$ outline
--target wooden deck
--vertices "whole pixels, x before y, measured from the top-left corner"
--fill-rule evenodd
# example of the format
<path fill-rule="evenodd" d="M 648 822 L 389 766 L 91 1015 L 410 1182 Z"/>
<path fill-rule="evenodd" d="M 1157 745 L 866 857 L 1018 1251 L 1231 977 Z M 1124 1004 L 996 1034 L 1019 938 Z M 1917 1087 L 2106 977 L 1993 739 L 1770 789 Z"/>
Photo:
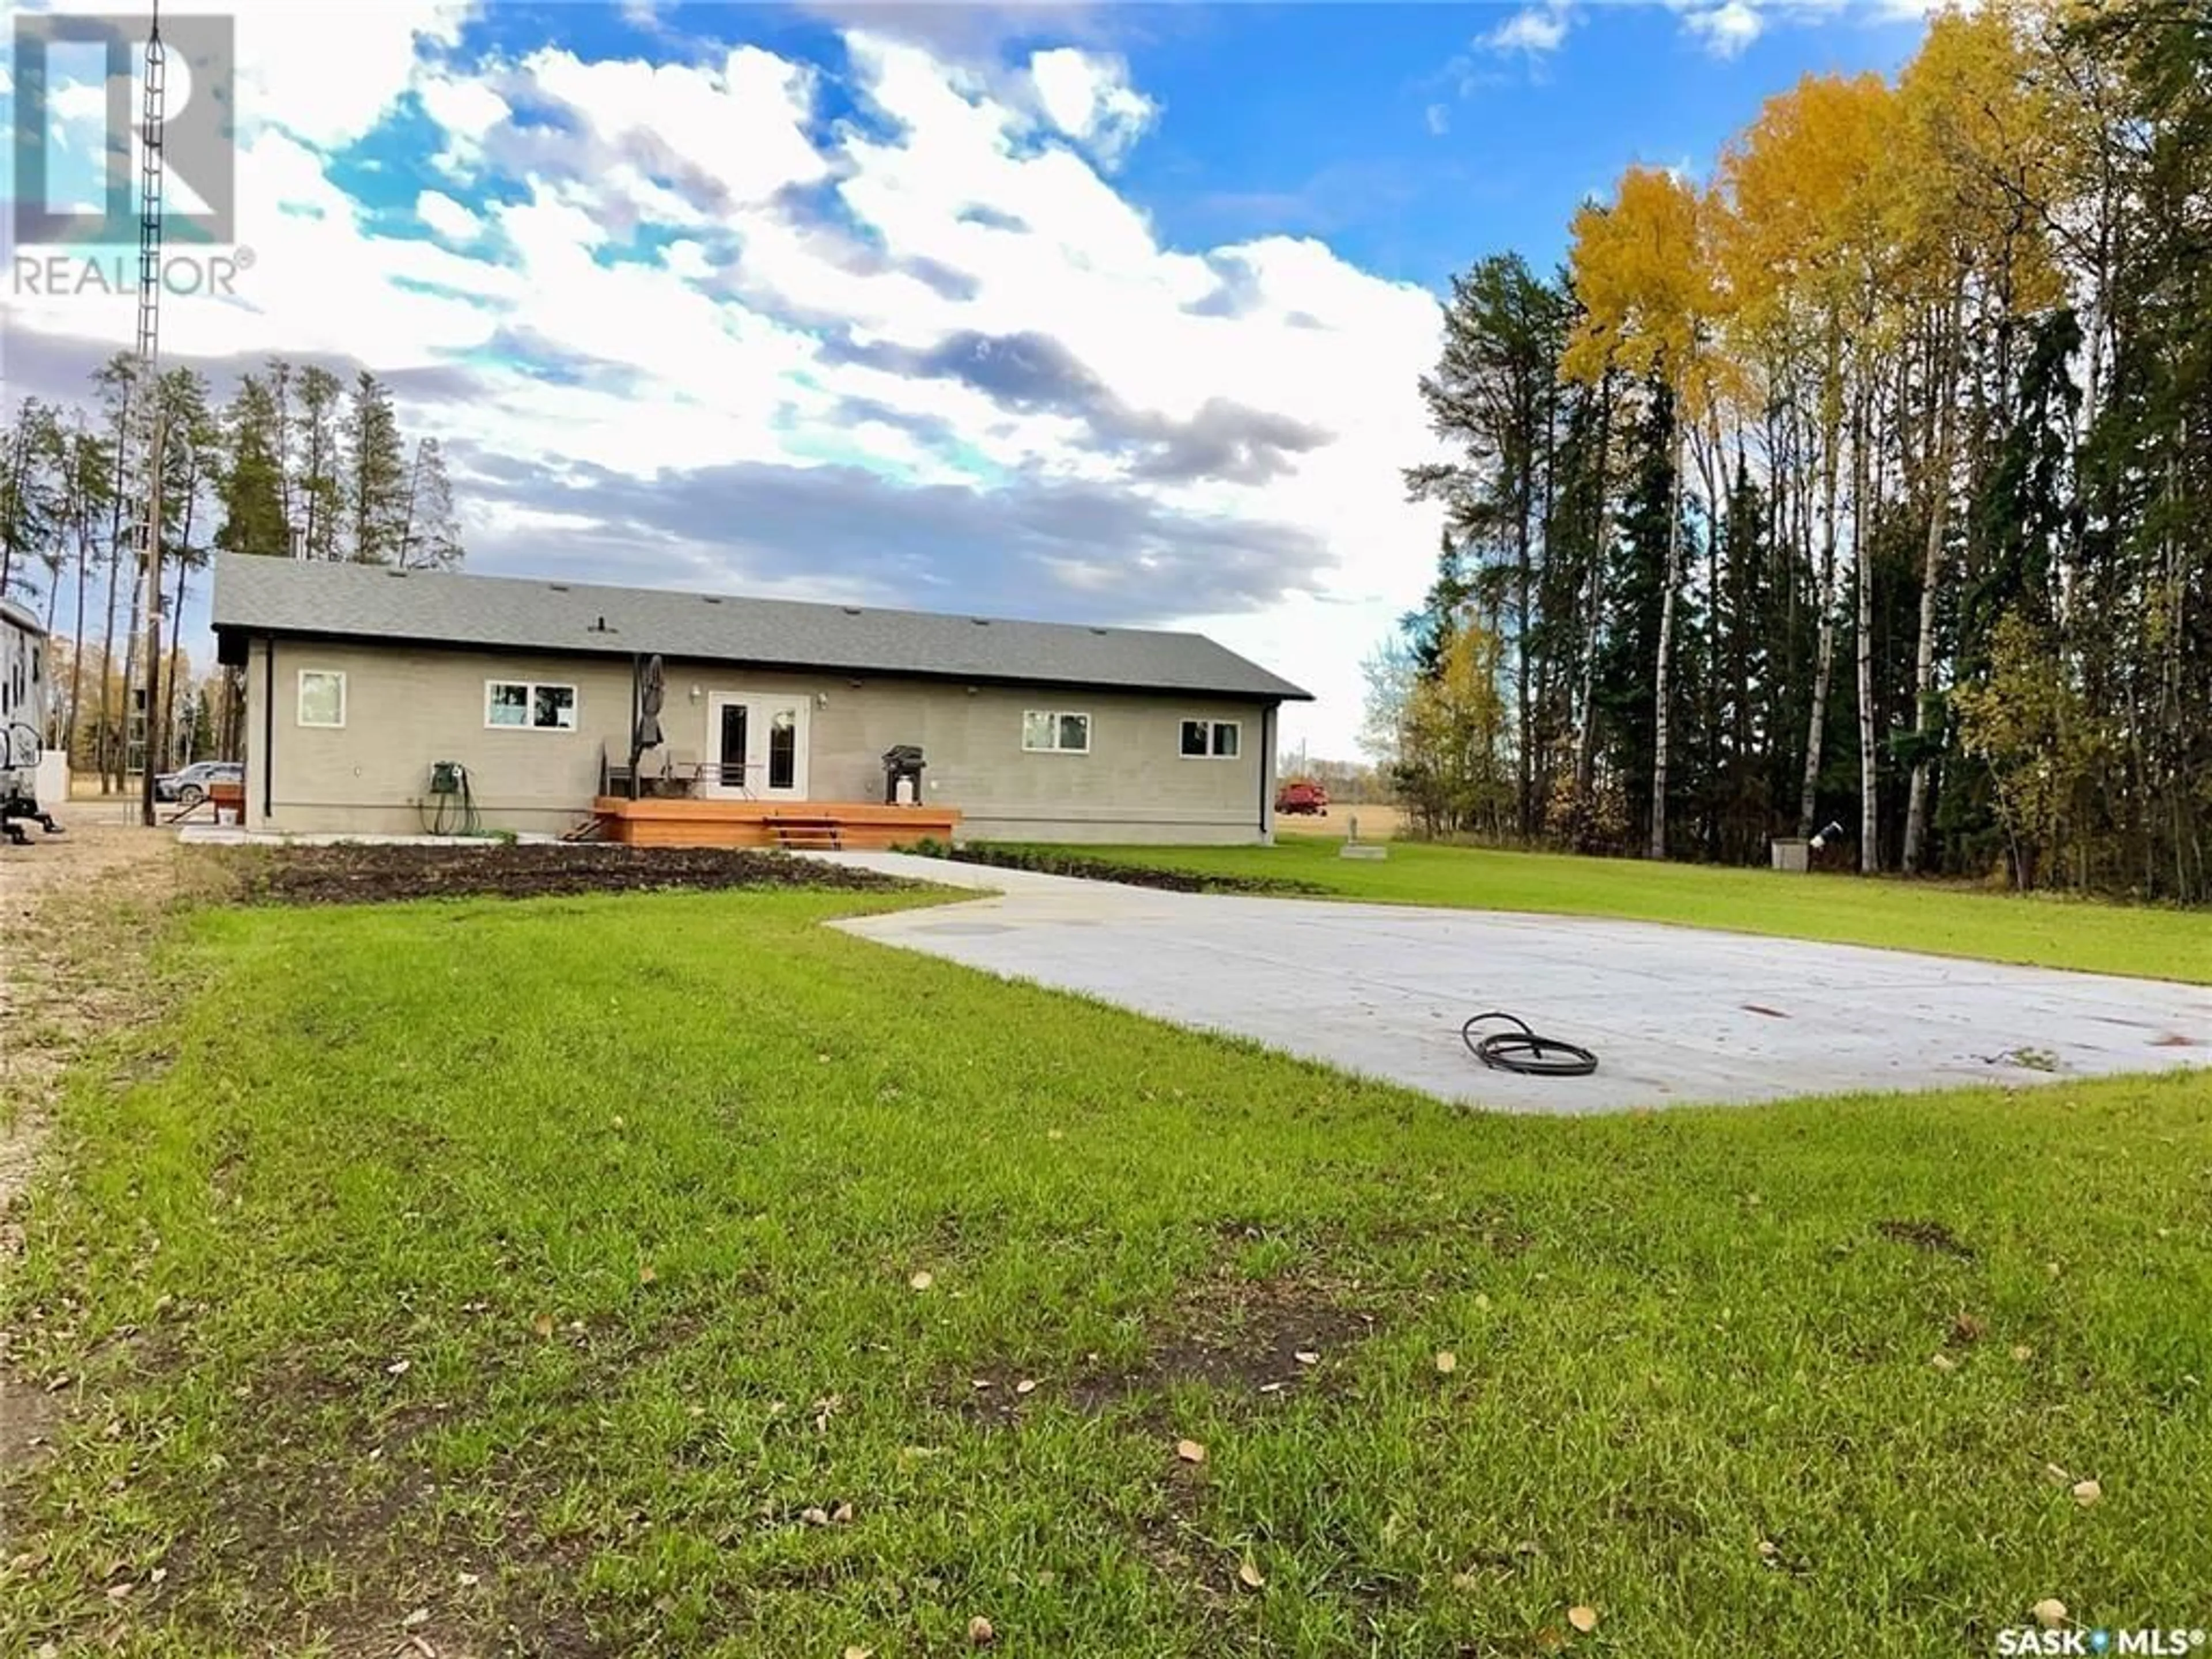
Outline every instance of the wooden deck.
<path fill-rule="evenodd" d="M 661 799 L 601 796 L 592 804 L 600 841 L 631 845 L 674 847 L 781 848 L 797 850 L 878 850 L 927 838 L 950 842 L 962 816 L 957 809 L 858 803 Z"/>

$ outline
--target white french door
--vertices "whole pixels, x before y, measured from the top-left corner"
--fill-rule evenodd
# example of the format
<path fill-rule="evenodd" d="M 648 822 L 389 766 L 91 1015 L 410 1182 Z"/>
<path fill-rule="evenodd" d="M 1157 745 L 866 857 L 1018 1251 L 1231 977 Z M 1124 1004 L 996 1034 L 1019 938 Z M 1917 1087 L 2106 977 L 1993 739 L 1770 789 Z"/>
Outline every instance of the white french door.
<path fill-rule="evenodd" d="M 706 793 L 716 798 L 800 801 L 806 799 L 808 702 L 799 694 L 712 693 L 708 699 Z"/>

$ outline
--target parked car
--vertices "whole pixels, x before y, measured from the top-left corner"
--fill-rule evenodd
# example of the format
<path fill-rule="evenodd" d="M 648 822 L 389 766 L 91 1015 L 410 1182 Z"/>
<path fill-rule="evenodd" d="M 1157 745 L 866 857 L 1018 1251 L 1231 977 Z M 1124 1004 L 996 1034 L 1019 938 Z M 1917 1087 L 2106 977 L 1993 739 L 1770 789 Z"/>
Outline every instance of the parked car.
<path fill-rule="evenodd" d="M 191 763 L 174 772 L 156 775 L 155 781 L 155 799 L 191 807 L 206 798 L 212 786 L 218 783 L 244 786 L 245 769 L 242 762 L 208 761 Z"/>
<path fill-rule="evenodd" d="M 1294 815 L 1328 815 L 1328 798 L 1325 787 L 1318 782 L 1310 780 L 1291 780 L 1279 787 L 1275 805 L 1276 812 Z"/>

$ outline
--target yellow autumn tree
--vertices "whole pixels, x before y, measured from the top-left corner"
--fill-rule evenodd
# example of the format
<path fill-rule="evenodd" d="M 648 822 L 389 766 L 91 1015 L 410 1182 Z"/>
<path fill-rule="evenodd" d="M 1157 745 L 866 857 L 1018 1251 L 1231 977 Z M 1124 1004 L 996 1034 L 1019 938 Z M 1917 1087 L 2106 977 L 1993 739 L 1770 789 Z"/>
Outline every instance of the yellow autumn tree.
<path fill-rule="evenodd" d="M 1852 468 L 1850 500 L 1858 614 L 1863 867 L 1878 867 L 1873 717 L 1871 571 L 1858 538 L 1869 501 L 1866 466 L 1872 389 L 1893 352 L 1896 320 L 1887 298 L 1899 264 L 1892 197 L 1895 176 L 1896 95 L 1878 75 L 1808 76 L 1794 89 L 1769 100 L 1747 132 L 1724 152 L 1720 174 L 1728 209 L 1721 219 L 1718 256 L 1741 314 L 1752 328 L 1787 340 L 1810 356 L 1821 540 L 1819 640 L 1801 796 L 1800 833 L 1812 830 L 1833 665 L 1841 494 L 1845 465 Z"/>
<path fill-rule="evenodd" d="M 1681 583 L 1681 434 L 1711 411 L 1726 376 L 1721 335 L 1729 301 L 1712 252 L 1713 203 L 1676 175 L 1665 170 L 1632 167 L 1622 175 L 1611 205 L 1587 204 L 1575 216 L 1570 264 L 1574 290 L 1583 308 L 1561 362 L 1565 374 L 1594 384 L 1613 370 L 1658 379 L 1672 395 L 1675 441 L 1668 506 L 1668 553 L 1658 635 L 1650 856 L 1667 857 L 1667 810 L 1670 748 L 1670 684 L 1678 592 Z"/>

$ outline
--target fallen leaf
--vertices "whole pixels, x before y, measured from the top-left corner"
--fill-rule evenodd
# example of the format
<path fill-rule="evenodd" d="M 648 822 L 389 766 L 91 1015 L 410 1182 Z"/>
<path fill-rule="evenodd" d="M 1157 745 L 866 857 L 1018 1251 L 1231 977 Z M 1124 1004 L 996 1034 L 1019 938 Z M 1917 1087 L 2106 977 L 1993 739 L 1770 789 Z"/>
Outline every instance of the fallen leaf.
<path fill-rule="evenodd" d="M 1064 1131 L 1054 1128 L 1048 1131 L 1048 1139 L 1059 1140 L 1065 1139 Z"/>
<path fill-rule="evenodd" d="M 157 1566 L 152 1570 L 149 1575 L 149 1582 L 157 1586 L 165 1582 L 168 1573 L 167 1568 Z"/>
<path fill-rule="evenodd" d="M 1438 1352 L 1435 1357 L 1435 1368 L 1440 1374 L 1449 1374 L 1456 1370 L 1456 1355 L 1449 1352 Z"/>
<path fill-rule="evenodd" d="M 457 1581 L 462 1588 L 471 1588 L 480 1583 L 480 1576 L 475 1573 L 465 1571 L 462 1571 L 457 1574 Z"/>
<path fill-rule="evenodd" d="M 1318 1364 L 1321 1356 L 1317 1352 L 1309 1351 L 1297 1351 L 1293 1356 L 1298 1364 L 1310 1366 Z"/>
<path fill-rule="evenodd" d="M 1932 1356 L 1930 1362 L 1932 1367 L 1941 1372 L 1947 1373 L 1955 1372 L 1958 1368 L 1957 1362 L 1946 1354 L 1940 1352 Z"/>
<path fill-rule="evenodd" d="M 2062 1485 L 2071 1485 L 2073 1478 L 2068 1471 L 2054 1462 L 2046 1462 L 2045 1468 L 2045 1476 L 2056 1483 Z"/>
<path fill-rule="evenodd" d="M 437 1650 L 419 1633 L 410 1634 L 407 1639 L 410 1647 L 423 1659 L 438 1659 Z"/>
<path fill-rule="evenodd" d="M 996 1632 L 990 1620 L 980 1614 L 971 1618 L 969 1626 L 969 1638 L 971 1645 L 980 1648 L 993 1645 L 996 1638 Z"/>
<path fill-rule="evenodd" d="M 842 1659 L 872 1659 L 875 1649 L 854 1645 L 848 1645 L 842 1650 Z"/>
<path fill-rule="evenodd" d="M 1474 1298 L 1474 1306 L 1480 1311 L 1488 1311 L 1491 1306 L 1490 1300 L 1486 1293 L 1478 1293 Z"/>
<path fill-rule="evenodd" d="M 655 1282 L 657 1276 L 656 1269 L 647 1263 L 640 1267 L 638 1273 L 638 1280 L 641 1285 L 650 1285 Z"/>
<path fill-rule="evenodd" d="M 1204 1463 L 1206 1456 L 1206 1448 L 1200 1443 L 1187 1438 L 1176 1442 L 1176 1451 L 1177 1457 L 1183 1462 L 1193 1464 Z"/>
<path fill-rule="evenodd" d="M 418 1607 L 405 1615 L 402 1621 L 403 1628 L 410 1629 L 417 1628 L 428 1623 L 432 1616 L 428 1607 Z"/>
<path fill-rule="evenodd" d="M 854 1506 L 850 1501 L 842 1502 L 830 1514 L 830 1519 L 832 1524 L 849 1524 L 854 1518 Z"/>
<path fill-rule="evenodd" d="M 1764 1559 L 1771 1561 L 1777 1558 L 1779 1553 L 1777 1546 L 1770 1540 L 1762 1538 L 1758 1542 L 1756 1547 L 1758 1554 Z"/>
<path fill-rule="evenodd" d="M 1952 1327 L 1952 1334 L 1954 1340 L 1963 1344 L 1970 1344 L 1979 1340 L 1986 1333 L 1986 1324 L 1981 1318 L 1970 1313 L 1961 1312 L 1954 1318 Z"/>
<path fill-rule="evenodd" d="M 1257 1589 L 1263 1588 L 1267 1581 L 1264 1575 L 1255 1562 L 1247 1558 L 1241 1565 L 1238 1571 L 1238 1580 L 1249 1589 Z"/>
<path fill-rule="evenodd" d="M 539 1314 L 533 1322 L 532 1329 L 540 1339 L 550 1339 L 555 1330 L 555 1322 L 550 1315 Z"/>
<path fill-rule="evenodd" d="M 994 1385 L 991 1380 L 988 1378 L 974 1378 L 972 1382 L 972 1387 L 979 1391 L 990 1389 Z"/>
<path fill-rule="evenodd" d="M 108 1586 L 105 1593 L 107 1598 L 113 1601 L 121 1601 L 131 1594 L 135 1587 L 132 1583 L 127 1582 Z"/>
<path fill-rule="evenodd" d="M 395 1377 L 405 1375 L 411 1367 L 411 1362 L 404 1358 L 394 1361 L 385 1368 L 386 1374 Z"/>
<path fill-rule="evenodd" d="M 2016 1362 L 2026 1363 L 2033 1358 L 2033 1351 L 2030 1346 L 2024 1344 L 2017 1344 L 2013 1346 L 2010 1352 L 2012 1358 Z"/>
<path fill-rule="evenodd" d="M 2070 1489 L 2071 1494 L 2078 1504 L 2085 1508 L 2094 1505 L 2101 1500 L 2102 1493 L 2100 1483 L 2094 1479 L 2085 1479 L 2073 1485 Z"/>
<path fill-rule="evenodd" d="M 1285 1385 L 1280 1381 L 1271 1381 L 1260 1385 L 1259 1391 L 1264 1394 L 1272 1394 L 1281 1391 Z"/>
<path fill-rule="evenodd" d="M 824 1526 L 830 1523 L 830 1516 L 827 1510 L 819 1506 L 810 1506 L 802 1510 L 800 1518 L 805 1524 L 812 1526 Z"/>
<path fill-rule="evenodd" d="M 917 1292 L 928 1291 L 934 1282 L 933 1274 L 926 1270 L 915 1272 L 909 1279 L 910 1288 Z"/>
<path fill-rule="evenodd" d="M 2031 1610 L 2033 1616 L 2044 1629 L 2056 1629 L 2063 1627 L 2068 1622 L 2069 1615 L 2066 1605 L 2057 1598 L 2045 1598 L 2034 1604 Z"/>
<path fill-rule="evenodd" d="M 1587 1605 L 1577 1605 L 1569 1608 L 1566 1614 L 1567 1621 L 1577 1632 L 1587 1634 L 1594 1631 L 1599 1621 L 1599 1615 L 1595 1609 Z"/>
<path fill-rule="evenodd" d="M 1024 1379 L 1017 1382 L 1016 1393 L 1023 1396 L 1034 1392 L 1037 1386 L 1034 1379 Z"/>

